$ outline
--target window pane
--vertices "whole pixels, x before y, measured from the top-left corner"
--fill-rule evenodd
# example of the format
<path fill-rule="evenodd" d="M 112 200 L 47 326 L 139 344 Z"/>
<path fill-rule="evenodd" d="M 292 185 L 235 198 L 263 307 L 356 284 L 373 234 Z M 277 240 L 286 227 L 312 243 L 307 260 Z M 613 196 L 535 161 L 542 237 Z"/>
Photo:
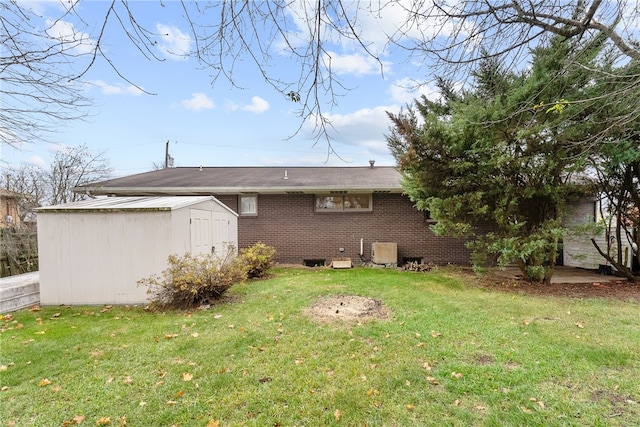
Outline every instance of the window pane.
<path fill-rule="evenodd" d="M 316 210 L 342 210 L 342 196 L 316 196 L 315 202 L 315 206 Z"/>
<path fill-rule="evenodd" d="M 240 196 L 240 214 L 247 215 L 257 215 L 257 196 Z"/>
<path fill-rule="evenodd" d="M 344 198 L 344 210 L 353 209 L 358 209 L 371 210 L 371 199 L 370 195 L 345 195 Z"/>

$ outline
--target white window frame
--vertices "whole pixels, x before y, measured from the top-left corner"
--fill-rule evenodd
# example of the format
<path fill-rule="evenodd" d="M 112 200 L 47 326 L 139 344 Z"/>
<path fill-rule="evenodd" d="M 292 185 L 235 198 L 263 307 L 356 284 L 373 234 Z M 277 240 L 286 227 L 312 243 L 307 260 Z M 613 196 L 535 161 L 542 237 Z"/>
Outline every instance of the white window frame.
<path fill-rule="evenodd" d="M 246 194 L 244 195 L 239 195 L 238 202 L 238 209 L 241 216 L 258 216 L 258 194 Z M 253 202 L 248 206 L 244 205 L 243 201 L 253 199 Z M 253 209 L 245 210 L 245 206 L 249 208 L 253 207 Z"/>
<path fill-rule="evenodd" d="M 371 212 L 373 209 L 373 198 L 371 193 L 360 193 L 356 194 L 314 194 L 314 211 L 320 213 L 334 213 L 339 212 L 343 213 L 348 212 Z M 345 207 L 345 199 L 350 197 L 368 197 L 368 207 L 362 208 Z M 318 201 L 319 198 L 332 198 L 334 203 L 334 207 L 320 207 Z"/>

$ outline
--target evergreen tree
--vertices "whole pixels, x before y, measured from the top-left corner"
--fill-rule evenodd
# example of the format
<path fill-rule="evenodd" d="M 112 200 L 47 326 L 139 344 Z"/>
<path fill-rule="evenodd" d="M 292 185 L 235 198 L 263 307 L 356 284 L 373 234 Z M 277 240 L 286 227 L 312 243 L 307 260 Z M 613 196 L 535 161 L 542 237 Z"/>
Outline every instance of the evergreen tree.
<path fill-rule="evenodd" d="M 592 45 L 593 55 L 574 52 L 574 45 L 561 38 L 554 38 L 547 46 L 534 49 L 531 70 L 515 73 L 502 69 L 499 62 L 489 58 L 480 65 L 474 74 L 474 87 L 451 95 L 451 87 L 441 81 L 443 97 L 438 103 L 423 98 L 407 111 L 389 115 L 393 125 L 387 142 L 402 172 L 405 191 L 420 209 L 428 210 L 437 224 L 433 227 L 437 233 L 469 238 L 469 246 L 473 249 L 475 266 L 494 260 L 502 264 L 517 263 L 526 279 L 547 282 L 551 279 L 563 232 L 561 224 L 566 204 L 584 194 L 584 186 L 575 178 L 585 170 L 588 153 L 576 140 L 580 123 L 588 119 L 589 109 L 581 105 L 572 105 L 591 84 L 592 77 L 588 70 L 602 46 Z M 568 61 L 583 60 L 588 67 L 568 67 Z M 487 233 L 483 224 L 488 225 L 492 230 Z"/>

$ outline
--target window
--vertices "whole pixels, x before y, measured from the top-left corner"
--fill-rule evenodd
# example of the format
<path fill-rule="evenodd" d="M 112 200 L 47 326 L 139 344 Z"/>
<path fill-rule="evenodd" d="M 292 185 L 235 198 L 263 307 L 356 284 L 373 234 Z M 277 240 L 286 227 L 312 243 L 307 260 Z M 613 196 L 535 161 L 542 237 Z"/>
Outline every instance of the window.
<path fill-rule="evenodd" d="M 239 214 L 245 216 L 257 216 L 257 195 L 240 195 L 239 198 Z"/>
<path fill-rule="evenodd" d="M 315 195 L 315 212 L 347 212 L 370 211 L 372 210 L 372 194 L 355 194 L 351 195 Z"/>

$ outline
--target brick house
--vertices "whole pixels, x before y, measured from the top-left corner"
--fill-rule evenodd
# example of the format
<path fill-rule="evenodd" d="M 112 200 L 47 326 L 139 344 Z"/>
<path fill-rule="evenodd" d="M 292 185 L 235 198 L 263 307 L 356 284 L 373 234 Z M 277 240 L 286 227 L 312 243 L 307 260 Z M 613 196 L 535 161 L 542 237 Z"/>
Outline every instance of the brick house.
<path fill-rule="evenodd" d="M 418 211 L 404 194 L 400 182 L 400 175 L 394 167 L 376 167 L 372 163 L 370 167 L 183 167 L 163 169 L 114 179 L 79 187 L 73 190 L 94 195 L 127 196 L 212 195 L 239 214 L 238 229 L 238 244 L 240 249 L 261 242 L 276 247 L 280 263 L 310 264 L 323 263 L 327 265 L 335 258 L 350 258 L 355 265 L 370 260 L 373 242 L 397 243 L 397 263 L 412 260 L 421 260 L 426 263 L 469 265 L 470 255 L 462 240 L 437 236 L 428 227 L 432 223 L 425 212 Z"/>
<path fill-rule="evenodd" d="M 19 213 L 19 201 L 22 196 L 18 193 L 0 188 L 0 228 L 15 227 L 19 227 L 21 224 Z"/>

